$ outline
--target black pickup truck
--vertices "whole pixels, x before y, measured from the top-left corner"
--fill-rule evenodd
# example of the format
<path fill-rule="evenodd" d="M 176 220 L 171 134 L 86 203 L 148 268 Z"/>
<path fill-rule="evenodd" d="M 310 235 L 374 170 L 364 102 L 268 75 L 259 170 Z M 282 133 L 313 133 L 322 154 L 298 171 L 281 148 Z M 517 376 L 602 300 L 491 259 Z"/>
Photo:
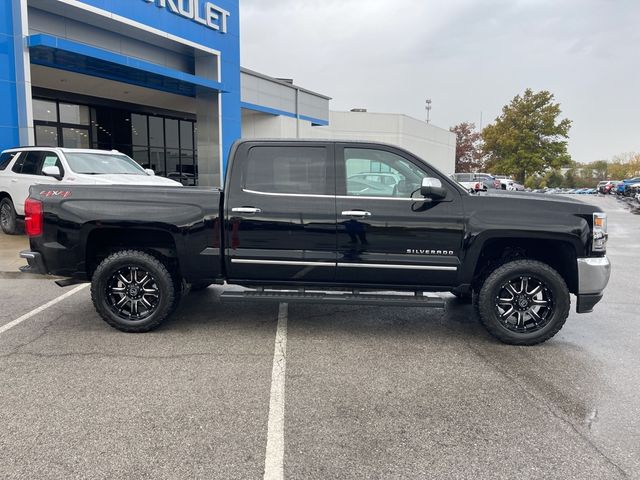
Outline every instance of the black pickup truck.
<path fill-rule="evenodd" d="M 509 344 L 530 345 L 546 341 L 559 331 L 569 314 L 571 293 L 577 295 L 577 313 L 590 312 L 602 296 L 610 275 L 610 264 L 606 256 L 607 216 L 594 206 L 556 196 L 539 196 L 516 193 L 472 194 L 422 160 L 402 149 L 377 143 L 317 141 L 240 141 L 232 149 L 224 189 L 155 187 L 42 185 L 32 187 L 25 208 L 31 250 L 20 254 L 34 271 L 68 278 L 61 285 L 90 281 L 93 302 L 100 315 L 112 326 L 126 332 L 145 332 L 160 326 L 189 290 L 201 289 L 215 283 L 248 287 L 224 291 L 222 301 L 324 302 L 365 305 L 372 304 L 444 308 L 444 299 L 424 292 L 450 292 L 463 300 L 474 300 L 480 320 L 492 335 Z"/>

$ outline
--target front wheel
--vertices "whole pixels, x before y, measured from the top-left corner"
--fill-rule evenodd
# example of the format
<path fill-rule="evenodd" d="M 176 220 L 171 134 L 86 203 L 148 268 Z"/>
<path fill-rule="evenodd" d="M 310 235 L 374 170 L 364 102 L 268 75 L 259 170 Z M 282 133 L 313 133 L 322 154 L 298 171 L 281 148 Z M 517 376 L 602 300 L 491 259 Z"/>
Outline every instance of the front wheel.
<path fill-rule="evenodd" d="M 559 273 L 548 265 L 534 260 L 516 260 L 502 265 L 489 275 L 480 290 L 478 298 L 478 309 L 481 322 L 491 335 L 505 343 L 515 345 L 536 345 L 553 337 L 563 326 L 569 314 L 570 304 L 570 293 L 564 280 Z"/>
<path fill-rule="evenodd" d="M 176 309 L 177 287 L 172 276 L 162 262 L 148 253 L 132 250 L 127 250 L 114 253 L 101 262 L 94 273 L 91 286 L 92 300 L 97 311 L 109 325 L 121 331 L 131 333 L 142 333 L 156 329 Z"/>
<path fill-rule="evenodd" d="M 0 227 L 5 234 L 10 235 L 16 235 L 18 232 L 17 217 L 13 203 L 10 198 L 5 198 L 0 201 Z"/>

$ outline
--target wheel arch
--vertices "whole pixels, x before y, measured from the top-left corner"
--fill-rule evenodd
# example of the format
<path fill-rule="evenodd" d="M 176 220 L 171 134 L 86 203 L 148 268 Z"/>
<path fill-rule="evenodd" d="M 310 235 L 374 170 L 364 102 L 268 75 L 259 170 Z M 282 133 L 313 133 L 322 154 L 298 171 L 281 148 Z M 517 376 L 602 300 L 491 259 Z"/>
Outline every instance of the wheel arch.
<path fill-rule="evenodd" d="M 84 264 L 87 274 L 87 278 L 91 278 L 98 265 L 106 258 L 114 252 L 126 250 L 133 250 L 148 253 L 160 260 L 174 273 L 180 273 L 179 256 L 179 248 L 172 232 L 161 228 L 114 227 L 108 228 L 101 227 L 97 228 L 88 228 L 84 235 L 86 239 L 79 244 L 84 246 Z"/>
<path fill-rule="evenodd" d="M 522 259 L 530 259 L 539 261 L 552 267 L 563 277 L 571 293 L 577 293 L 579 285 L 577 258 L 583 253 L 583 246 L 579 240 L 567 235 L 547 236 L 494 236 L 484 239 L 471 254 L 466 263 L 471 266 L 465 273 L 476 290 L 487 274 L 499 265 L 511 260 Z"/>

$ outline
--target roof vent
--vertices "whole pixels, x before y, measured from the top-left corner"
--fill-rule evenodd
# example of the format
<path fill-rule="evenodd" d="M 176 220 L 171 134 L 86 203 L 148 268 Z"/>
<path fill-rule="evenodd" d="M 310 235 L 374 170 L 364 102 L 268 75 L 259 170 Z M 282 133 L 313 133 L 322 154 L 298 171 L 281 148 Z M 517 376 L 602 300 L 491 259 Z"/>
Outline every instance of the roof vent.
<path fill-rule="evenodd" d="M 349 111 L 356 113 L 367 113 L 368 110 L 365 108 L 354 108 Z"/>
<path fill-rule="evenodd" d="M 285 78 L 277 78 L 277 80 L 278 80 L 285 83 L 293 85 L 294 84 L 294 80 L 293 79 Z"/>

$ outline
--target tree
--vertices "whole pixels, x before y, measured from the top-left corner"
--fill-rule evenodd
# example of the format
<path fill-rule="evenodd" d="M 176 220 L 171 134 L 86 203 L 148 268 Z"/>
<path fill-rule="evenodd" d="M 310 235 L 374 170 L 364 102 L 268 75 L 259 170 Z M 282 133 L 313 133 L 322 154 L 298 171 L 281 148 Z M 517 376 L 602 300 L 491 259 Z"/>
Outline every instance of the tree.
<path fill-rule="evenodd" d="M 554 102 L 554 95 L 547 91 L 535 92 L 528 88 L 523 95 L 518 95 L 507 105 L 503 107 L 502 113 L 493 124 L 489 125 L 483 130 L 484 152 L 487 156 L 487 166 L 492 172 L 513 175 L 522 183 L 528 177 L 535 174 L 543 174 L 550 169 L 558 169 L 571 164 L 571 158 L 567 151 L 567 141 L 572 122 L 568 119 L 558 120 L 561 114 L 560 105 Z"/>
<path fill-rule="evenodd" d="M 450 128 L 450 131 L 456 134 L 456 144 L 455 171 L 459 173 L 477 172 L 483 165 L 482 142 L 482 136 L 480 132 L 477 132 L 475 124 L 467 122 L 462 123 Z"/>

